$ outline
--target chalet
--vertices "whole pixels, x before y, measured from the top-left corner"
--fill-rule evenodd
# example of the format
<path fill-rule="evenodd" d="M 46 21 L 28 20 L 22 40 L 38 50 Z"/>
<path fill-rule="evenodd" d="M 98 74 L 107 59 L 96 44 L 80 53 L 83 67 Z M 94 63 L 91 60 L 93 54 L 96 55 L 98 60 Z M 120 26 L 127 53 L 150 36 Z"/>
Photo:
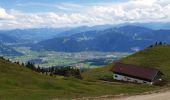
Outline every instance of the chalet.
<path fill-rule="evenodd" d="M 142 83 L 151 84 L 151 85 L 157 82 L 160 82 L 162 80 L 161 77 L 163 74 L 158 70 L 157 69 L 145 68 L 133 65 L 128 64 L 116 63 L 113 67 L 112 72 L 113 70 L 113 78 L 116 80 L 125 81 L 138 83 Z"/>

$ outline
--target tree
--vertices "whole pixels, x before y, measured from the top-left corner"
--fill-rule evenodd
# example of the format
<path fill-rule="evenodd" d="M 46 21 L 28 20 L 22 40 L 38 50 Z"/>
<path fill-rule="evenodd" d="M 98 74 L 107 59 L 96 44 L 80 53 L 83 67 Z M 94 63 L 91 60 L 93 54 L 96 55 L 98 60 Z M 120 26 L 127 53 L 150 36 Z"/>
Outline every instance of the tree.
<path fill-rule="evenodd" d="M 156 46 L 159 44 L 156 42 L 155 45 Z"/>
<path fill-rule="evenodd" d="M 38 71 L 37 70 L 34 64 L 30 62 L 29 61 L 26 65 L 26 67 L 34 71 Z"/>
<path fill-rule="evenodd" d="M 37 71 L 38 72 L 40 73 L 41 71 L 41 69 L 39 65 L 38 64 Z"/>
<path fill-rule="evenodd" d="M 159 42 L 159 45 L 162 46 L 164 44 L 161 42 Z"/>
<path fill-rule="evenodd" d="M 25 66 L 25 64 L 23 63 L 20 65 Z"/>
<path fill-rule="evenodd" d="M 0 59 L 5 60 L 4 57 L 1 56 Z"/>

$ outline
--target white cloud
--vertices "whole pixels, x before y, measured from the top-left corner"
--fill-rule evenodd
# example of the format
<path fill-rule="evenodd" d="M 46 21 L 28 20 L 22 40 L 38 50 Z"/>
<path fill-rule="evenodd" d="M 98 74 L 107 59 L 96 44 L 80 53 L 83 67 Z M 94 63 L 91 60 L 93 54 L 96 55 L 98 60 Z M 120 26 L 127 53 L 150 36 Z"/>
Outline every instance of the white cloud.
<path fill-rule="evenodd" d="M 70 26 L 89 25 L 110 24 L 120 23 L 123 22 L 128 22 L 148 21 L 163 20 L 170 21 L 170 1 L 168 0 L 130 0 L 126 2 L 125 2 L 109 4 L 95 5 L 82 5 L 67 3 L 59 5 L 57 5 L 57 9 L 66 10 L 71 12 L 67 12 L 63 11 L 63 13 L 59 12 L 44 12 L 43 14 L 41 10 L 39 13 L 26 13 L 14 10 L 9 10 L 11 11 L 6 12 L 6 10 L 2 8 L 0 8 L 0 22 L 2 27 L 0 28 L 24 28 L 45 27 L 61 27 Z M 77 9 L 79 11 L 74 11 Z"/>
<path fill-rule="evenodd" d="M 54 6 L 56 7 L 56 8 L 60 10 L 67 11 L 76 11 L 84 8 L 84 6 L 78 4 L 70 3 L 62 3 Z"/>
<path fill-rule="evenodd" d="M 1 8 L 0 9 L 0 15 L 1 19 L 3 17 L 5 17 L 6 13 L 5 9 Z"/>
<path fill-rule="evenodd" d="M 6 10 L 0 7 L 0 20 L 1 20 L 14 19 L 14 16 L 7 14 L 7 12 L 5 11 Z"/>

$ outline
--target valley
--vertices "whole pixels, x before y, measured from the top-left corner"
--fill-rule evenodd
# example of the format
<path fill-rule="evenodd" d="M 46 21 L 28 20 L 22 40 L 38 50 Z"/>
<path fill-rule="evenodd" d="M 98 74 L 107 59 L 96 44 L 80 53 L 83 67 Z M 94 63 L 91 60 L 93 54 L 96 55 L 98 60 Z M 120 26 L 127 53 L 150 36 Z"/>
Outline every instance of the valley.
<path fill-rule="evenodd" d="M 127 56 L 131 54 L 132 53 L 120 52 L 79 52 L 71 53 L 63 52 L 47 51 L 43 51 L 39 52 L 30 50 L 28 47 L 19 47 L 14 49 L 17 49 L 15 50 L 22 53 L 24 55 L 20 56 L 7 56 L 5 57 L 9 59 L 14 62 L 20 61 L 18 62 L 22 63 L 21 62 L 25 63 L 27 62 L 31 62 L 38 66 L 39 65 L 42 67 L 61 66 L 75 66 L 79 68 L 92 68 L 101 67 L 113 62 L 114 61 Z"/>

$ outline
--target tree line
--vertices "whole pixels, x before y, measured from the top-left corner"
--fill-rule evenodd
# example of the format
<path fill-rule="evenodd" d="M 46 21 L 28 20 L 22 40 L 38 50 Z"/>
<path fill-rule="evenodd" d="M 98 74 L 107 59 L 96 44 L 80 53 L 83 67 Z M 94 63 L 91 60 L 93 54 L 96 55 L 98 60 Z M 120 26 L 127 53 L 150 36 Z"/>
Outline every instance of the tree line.
<path fill-rule="evenodd" d="M 82 79 L 81 73 L 80 69 L 77 68 L 73 66 L 58 67 L 50 67 L 46 68 L 38 66 L 36 67 L 34 63 L 28 62 L 26 64 L 18 62 L 12 62 L 8 59 L 3 58 L 5 57 L 0 57 L 0 59 L 6 60 L 6 61 L 17 64 L 21 66 L 23 66 L 36 72 L 41 73 L 47 75 L 53 76 L 57 75 L 67 77 L 74 77 L 80 79 Z"/>
<path fill-rule="evenodd" d="M 155 47 L 158 46 L 165 46 L 169 45 L 165 42 L 160 41 L 162 42 L 157 42 L 154 44 L 149 46 L 149 48 Z"/>

